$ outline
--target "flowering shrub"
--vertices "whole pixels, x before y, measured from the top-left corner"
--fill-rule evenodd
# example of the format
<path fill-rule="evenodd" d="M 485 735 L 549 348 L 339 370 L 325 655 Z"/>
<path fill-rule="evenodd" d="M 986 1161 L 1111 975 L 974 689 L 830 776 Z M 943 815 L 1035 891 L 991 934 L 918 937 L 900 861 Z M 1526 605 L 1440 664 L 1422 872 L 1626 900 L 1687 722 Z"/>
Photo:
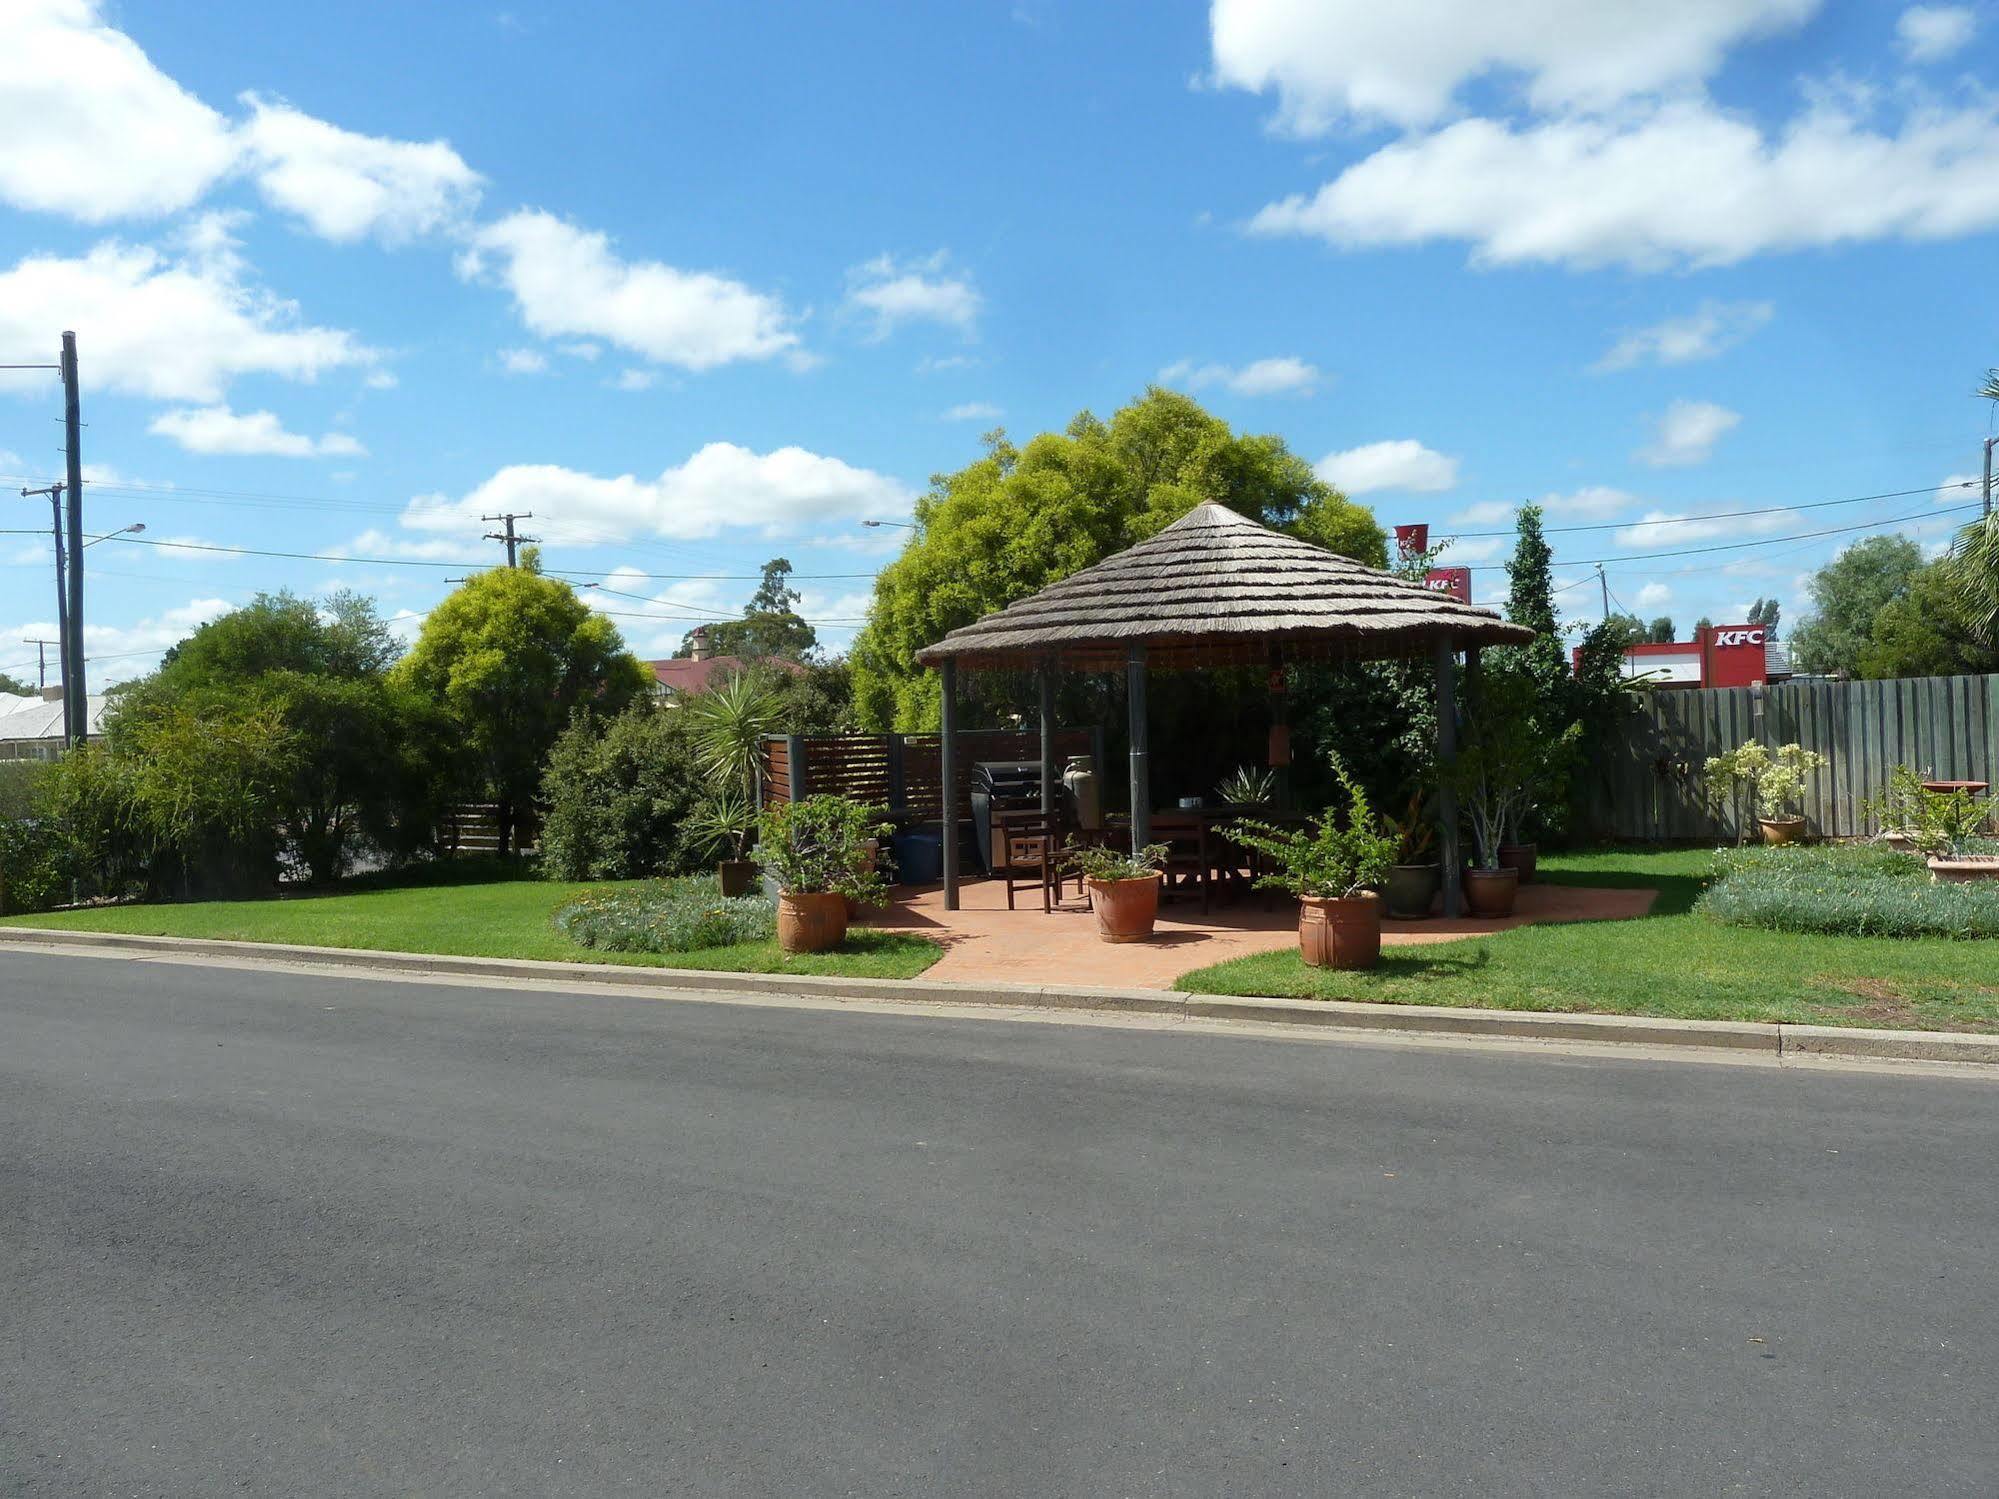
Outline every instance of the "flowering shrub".
<path fill-rule="evenodd" d="M 561 905 L 553 915 L 554 926 L 582 946 L 605 951 L 674 953 L 763 941 L 775 935 L 775 904 L 761 896 L 724 898 L 717 879 L 709 876 L 687 876 L 631 887 L 588 891 Z"/>
<path fill-rule="evenodd" d="M 1716 880 L 1700 898 L 1696 909 L 1727 925 L 1836 935 L 1970 939 L 1999 937 L 1999 882 L 1933 883 L 1923 859 L 1874 845 L 1731 849 L 1718 854 Z"/>

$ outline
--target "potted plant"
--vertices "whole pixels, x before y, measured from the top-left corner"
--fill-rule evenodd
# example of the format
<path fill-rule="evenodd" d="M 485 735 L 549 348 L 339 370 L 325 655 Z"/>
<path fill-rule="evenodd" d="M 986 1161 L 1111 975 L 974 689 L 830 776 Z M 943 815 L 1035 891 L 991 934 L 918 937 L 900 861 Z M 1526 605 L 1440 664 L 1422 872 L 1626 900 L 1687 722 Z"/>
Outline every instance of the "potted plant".
<path fill-rule="evenodd" d="M 1070 848 L 1064 862 L 1081 875 L 1089 893 L 1101 940 L 1113 943 L 1144 942 L 1153 934 L 1159 899 L 1159 875 L 1168 851 L 1167 844 L 1149 844 L 1132 853 L 1094 843 Z"/>
<path fill-rule="evenodd" d="M 1394 863 L 1389 867 L 1383 888 L 1387 917 L 1397 919 L 1427 919 L 1441 886 L 1442 869 L 1433 852 L 1435 845 L 1435 827 L 1426 813 L 1426 795 L 1420 790 L 1412 794 L 1403 817 L 1385 819 L 1385 829 L 1395 837 L 1397 848 Z"/>
<path fill-rule="evenodd" d="M 1276 773 L 1270 768 L 1241 765 L 1230 773 L 1217 787 L 1215 793 L 1217 803 L 1224 807 L 1250 807 L 1269 806 L 1276 798 Z"/>
<path fill-rule="evenodd" d="M 816 795 L 797 802 L 774 803 L 759 817 L 756 862 L 778 887 L 777 920 L 779 945 L 788 954 L 823 951 L 838 946 L 846 937 L 851 902 L 865 904 L 880 900 L 887 890 L 868 853 L 868 844 L 886 834 L 885 809 L 863 805 L 835 795 Z"/>
<path fill-rule="evenodd" d="M 1543 732 L 1517 701 L 1506 702 L 1495 692 L 1487 710 L 1470 723 L 1466 741 L 1450 771 L 1472 833 L 1475 865 L 1465 872 L 1465 902 L 1472 916 L 1491 919 L 1513 914 L 1522 868 L 1502 861 L 1502 848 L 1517 847 L 1506 838 L 1535 806 L 1538 787 L 1561 773 L 1582 732 L 1580 723 L 1572 723 L 1553 737 Z"/>
<path fill-rule="evenodd" d="M 1985 834 L 1992 806 L 1971 788 L 1935 789 L 1909 767 L 1897 767 L 1882 795 L 1871 806 L 1884 823 L 1897 826 L 1907 848 L 1923 856 L 1934 879 L 1949 882 L 1999 878 L 1999 848 Z"/>
<path fill-rule="evenodd" d="M 1344 821 L 1331 806 L 1307 829 L 1281 828 L 1249 818 L 1235 823 L 1228 830 L 1230 838 L 1265 855 L 1276 868 L 1258 879 L 1258 884 L 1288 890 L 1300 900 L 1299 947 L 1303 961 L 1312 966 L 1352 969 L 1372 968 L 1380 954 L 1382 900 L 1373 888 L 1386 878 L 1398 848 L 1398 839 L 1382 832 L 1364 791 L 1336 758 L 1332 769 L 1347 797 Z"/>
<path fill-rule="evenodd" d="M 748 840 L 756 825 L 757 782 L 761 766 L 762 743 L 779 725 L 782 704 L 768 685 L 740 673 L 715 688 L 692 697 L 681 711 L 689 714 L 697 763 L 710 784 L 711 796 L 693 817 L 691 830 L 711 848 L 725 853 L 718 870 L 724 896 L 748 894 L 756 866 L 747 857 Z"/>
<path fill-rule="evenodd" d="M 1786 810 L 1801 805 L 1805 773 L 1825 767 L 1827 758 L 1794 742 L 1779 747 L 1774 753 L 1760 742 L 1750 741 L 1705 762 L 1705 790 L 1710 803 L 1719 810 L 1734 809 L 1738 815 L 1738 843 L 1746 840 L 1746 820 L 1740 816 L 1742 799 L 1747 796 L 1756 815 L 1763 843 L 1775 845 L 1798 843 L 1805 834 L 1806 818 Z"/>

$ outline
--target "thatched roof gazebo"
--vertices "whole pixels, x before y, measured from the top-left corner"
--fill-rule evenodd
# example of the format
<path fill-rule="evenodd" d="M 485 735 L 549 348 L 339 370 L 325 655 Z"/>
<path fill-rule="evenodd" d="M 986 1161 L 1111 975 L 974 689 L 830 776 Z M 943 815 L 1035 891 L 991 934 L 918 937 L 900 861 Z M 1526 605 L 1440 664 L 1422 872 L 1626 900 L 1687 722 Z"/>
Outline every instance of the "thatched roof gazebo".
<path fill-rule="evenodd" d="M 1150 812 L 1145 691 L 1147 667 L 1281 666 L 1297 660 L 1344 661 L 1431 656 L 1437 668 L 1441 757 L 1455 754 L 1454 654 L 1490 645 L 1527 643 L 1534 633 L 1479 608 L 1268 528 L 1218 503 L 1208 501 L 1152 537 L 950 634 L 917 652 L 917 661 L 939 670 L 942 680 L 943 837 L 947 908 L 957 909 L 956 668 L 1034 669 L 1040 679 L 1043 808 L 1053 808 L 1052 699 L 1055 670 L 1127 671 L 1130 720 L 1130 776 L 1134 849 L 1148 841 Z M 1455 906 L 1457 890 L 1455 807 L 1446 791 L 1445 859 L 1447 910 Z"/>

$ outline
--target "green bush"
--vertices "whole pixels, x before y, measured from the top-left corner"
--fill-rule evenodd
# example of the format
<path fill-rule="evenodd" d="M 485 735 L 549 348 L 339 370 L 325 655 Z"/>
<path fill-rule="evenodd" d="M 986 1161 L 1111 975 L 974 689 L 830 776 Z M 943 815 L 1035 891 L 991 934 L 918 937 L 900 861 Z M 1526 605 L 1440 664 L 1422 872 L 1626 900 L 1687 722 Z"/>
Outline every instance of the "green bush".
<path fill-rule="evenodd" d="M 587 892 L 561 905 L 552 917 L 556 928 L 584 947 L 605 951 L 675 953 L 765 941 L 775 936 L 775 904 L 762 896 L 723 898 L 718 880 L 709 876 L 689 876 L 632 887 Z"/>
<path fill-rule="evenodd" d="M 47 818 L 22 817 L 0 820 L 0 915 L 44 912 L 68 900 L 74 865 L 70 843 L 61 825 Z"/>
<path fill-rule="evenodd" d="M 1933 882 L 1923 859 L 1873 845 L 1830 846 L 1730 849 L 1718 855 L 1716 879 L 1695 908 L 1725 924 L 1788 932 L 1860 936 L 1963 939 L 1999 937 L 1999 882 Z"/>
<path fill-rule="evenodd" d="M 604 723 L 580 715 L 556 742 L 544 772 L 541 793 L 544 811 L 541 841 L 544 874 L 556 880 L 617 879 L 688 873 L 702 864 L 702 839 L 689 827 L 707 785 L 697 762 L 692 727 L 682 711 L 642 702 Z"/>

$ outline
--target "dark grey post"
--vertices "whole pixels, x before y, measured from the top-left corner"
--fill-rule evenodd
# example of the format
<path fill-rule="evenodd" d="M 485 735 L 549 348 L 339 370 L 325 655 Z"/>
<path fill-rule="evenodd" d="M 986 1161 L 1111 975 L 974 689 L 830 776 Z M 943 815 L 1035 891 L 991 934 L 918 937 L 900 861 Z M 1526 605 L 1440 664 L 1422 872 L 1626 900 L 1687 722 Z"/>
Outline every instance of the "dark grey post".
<path fill-rule="evenodd" d="M 1146 644 L 1139 640 L 1128 645 L 1127 678 L 1129 733 L 1129 763 L 1132 839 L 1134 855 L 1150 841 L 1150 807 L 1146 686 Z"/>
<path fill-rule="evenodd" d="M 794 803 L 805 800 L 810 793 L 807 780 L 806 758 L 804 735 L 786 735 L 787 755 L 787 799 Z"/>
<path fill-rule="evenodd" d="M 83 603 L 83 483 L 80 447 L 79 381 L 75 332 L 64 331 L 61 340 L 61 376 L 64 388 L 66 476 L 65 494 L 68 536 L 67 615 L 64 621 L 69 642 L 70 666 L 64 705 L 68 744 L 73 747 L 87 742 L 89 718 Z"/>
<path fill-rule="evenodd" d="M 1448 638 L 1440 637 L 1435 644 L 1436 692 L 1438 723 L 1439 809 L 1443 915 L 1454 918 L 1462 913 L 1462 862 L 1459 847 L 1459 811 L 1456 790 L 1452 778 L 1457 748 L 1455 672 L 1452 644 Z"/>
<path fill-rule="evenodd" d="M 1041 812 L 1045 815 L 1054 813 L 1056 805 L 1055 788 L 1057 781 L 1055 742 L 1055 663 L 1051 660 L 1040 665 L 1037 670 L 1039 698 L 1041 782 Z"/>
<path fill-rule="evenodd" d="M 941 770 L 940 810 L 942 855 L 946 910 L 959 910 L 958 815 L 956 789 L 956 665 L 954 658 L 945 658 L 940 667 L 941 702 L 939 759 Z"/>

